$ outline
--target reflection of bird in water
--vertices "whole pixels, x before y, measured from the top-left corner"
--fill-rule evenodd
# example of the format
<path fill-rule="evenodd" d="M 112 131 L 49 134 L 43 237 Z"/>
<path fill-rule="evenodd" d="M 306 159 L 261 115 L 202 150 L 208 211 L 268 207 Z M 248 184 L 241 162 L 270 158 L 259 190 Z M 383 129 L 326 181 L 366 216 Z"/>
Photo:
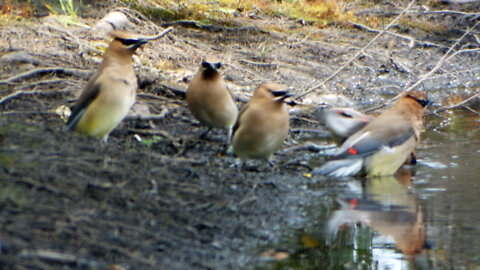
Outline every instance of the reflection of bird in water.
<path fill-rule="evenodd" d="M 329 234 L 335 233 L 341 227 L 346 224 L 353 225 L 359 223 L 368 225 L 373 229 L 383 235 L 389 235 L 393 237 L 397 248 L 405 255 L 412 255 L 419 254 L 425 246 L 425 235 L 423 218 L 423 214 L 420 205 L 418 205 L 413 195 L 409 193 L 407 187 L 410 180 L 410 171 L 404 170 L 399 170 L 395 177 L 391 176 L 366 179 L 360 194 L 342 198 L 338 200 L 342 208 L 335 211 L 329 220 L 327 229 Z"/>
<path fill-rule="evenodd" d="M 327 162 L 322 166 L 314 170 L 314 174 L 342 177 L 354 175 L 358 173 L 366 174 L 372 176 L 393 175 L 398 169 L 407 159 L 419 141 L 423 120 L 424 109 L 430 102 L 424 93 L 416 92 L 406 92 L 394 105 L 394 106 L 377 117 L 370 122 L 364 127 L 347 139 L 337 151 L 332 160 Z"/>

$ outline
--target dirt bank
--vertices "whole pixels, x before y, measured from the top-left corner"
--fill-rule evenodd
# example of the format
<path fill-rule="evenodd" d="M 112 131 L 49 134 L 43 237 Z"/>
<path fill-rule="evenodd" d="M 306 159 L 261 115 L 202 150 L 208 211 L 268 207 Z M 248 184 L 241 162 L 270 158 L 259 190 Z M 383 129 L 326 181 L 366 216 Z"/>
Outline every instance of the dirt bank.
<path fill-rule="evenodd" d="M 333 203 L 332 194 L 326 194 L 324 187 L 341 186 L 341 182 L 310 178 L 309 173 L 314 165 L 322 162 L 325 156 L 313 147 L 303 147 L 305 142 L 314 142 L 321 146 L 329 145 L 324 132 L 309 116 L 310 107 L 295 106 L 291 108 L 292 117 L 290 134 L 282 150 L 273 157 L 273 168 L 261 162 L 240 169 L 236 158 L 225 154 L 225 134 L 220 131 L 213 132 L 204 140 L 198 139 L 203 129 L 188 112 L 183 94 L 201 59 L 208 54 L 219 55 L 226 65 L 224 72 L 227 83 L 239 98 L 238 105 L 248 98 L 255 87 L 262 82 L 273 81 L 294 87 L 299 94 L 315 86 L 337 70 L 377 34 L 351 26 L 319 28 L 282 17 L 264 17 L 240 16 L 233 26 L 200 27 L 169 21 L 151 21 L 132 10 L 119 7 L 132 20 L 128 30 L 150 36 L 173 24 L 175 30 L 166 37 L 145 45 L 135 62 L 140 84 L 138 100 L 133 113 L 111 134 L 108 144 L 73 133 L 63 132 L 62 106 L 71 106 L 101 58 L 101 48 L 106 42 L 82 26 L 67 24 L 59 16 L 41 17 L 6 23 L 1 27 L 0 136 L 0 269 L 107 269 L 110 264 L 118 264 L 128 269 L 252 269 L 268 262 L 260 253 L 275 245 L 305 223 L 307 209 L 325 210 Z M 346 95 L 360 108 L 377 105 L 399 93 L 435 67 L 449 47 L 476 21 L 460 16 L 442 15 L 450 20 L 441 34 L 426 32 L 419 28 L 398 26 L 391 28 L 397 35 L 385 34 L 316 92 L 299 101 L 307 104 L 323 100 L 321 94 L 334 93 Z M 479 70 L 478 51 L 460 53 L 449 60 L 418 88 L 427 90 L 438 106 L 457 101 L 474 94 Z M 79 24 L 93 25 L 114 6 L 105 5 L 95 15 L 80 15 Z M 473 37 L 467 36 L 456 49 L 476 47 Z M 436 14 L 422 13 L 410 16 L 422 16 L 435 23 L 443 18 Z M 272 25 L 282 25 L 284 32 L 272 30 Z M 402 7 L 389 7 L 397 15 Z"/>

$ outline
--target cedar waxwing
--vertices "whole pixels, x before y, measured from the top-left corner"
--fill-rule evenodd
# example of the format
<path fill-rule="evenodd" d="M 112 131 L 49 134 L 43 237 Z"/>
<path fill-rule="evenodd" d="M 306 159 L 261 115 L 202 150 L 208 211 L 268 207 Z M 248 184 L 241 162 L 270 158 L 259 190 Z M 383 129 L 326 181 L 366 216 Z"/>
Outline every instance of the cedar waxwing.
<path fill-rule="evenodd" d="M 275 83 L 267 83 L 259 86 L 250 100 L 243 108 L 233 129 L 233 151 L 239 158 L 246 158 L 269 159 L 273 153 L 279 149 L 288 134 L 289 128 L 289 114 L 284 104 L 284 100 L 291 95 L 287 91 L 286 87 Z"/>
<path fill-rule="evenodd" d="M 71 114 L 67 122 L 67 130 L 74 130 L 87 135 L 98 138 L 102 137 L 106 143 L 109 134 L 124 118 L 135 101 L 137 85 L 137 79 L 132 64 L 132 56 L 135 50 L 147 41 L 123 32 L 115 31 L 110 34 L 113 39 L 106 50 L 100 67 L 90 79 L 75 105 L 73 106 Z"/>
<path fill-rule="evenodd" d="M 202 136 L 206 135 L 212 128 L 220 128 L 228 130 L 227 141 L 230 143 L 233 126 L 237 118 L 238 113 L 238 109 L 230 92 L 227 88 L 222 76 L 218 71 L 221 66 L 220 62 L 213 58 L 209 58 L 202 61 L 201 66 L 198 72 L 192 80 L 189 85 L 186 93 L 186 97 L 189 109 L 194 116 L 200 123 L 209 127 L 209 129 Z"/>
<path fill-rule="evenodd" d="M 382 113 L 363 128 L 347 139 L 337 151 L 333 159 L 314 171 L 315 174 L 339 177 L 350 176 L 361 172 L 370 176 L 393 175 L 397 170 L 404 163 L 419 141 L 423 121 L 424 107 L 431 103 L 427 98 L 425 94 L 416 92 L 406 92 L 395 104 L 392 108 Z"/>
<path fill-rule="evenodd" d="M 374 119 L 374 116 L 365 114 L 360 112 L 353 109 L 344 107 L 345 108 L 339 108 L 321 109 L 315 112 L 322 122 L 330 132 L 332 136 L 333 141 L 339 146 L 345 142 L 345 140 L 361 129 Z M 416 164 L 416 153 L 414 149 L 405 162 L 405 164 L 408 164 L 412 165 Z"/>
<path fill-rule="evenodd" d="M 367 115 L 365 114 L 350 108 L 332 108 L 326 109 L 322 108 L 315 113 L 319 119 L 325 126 L 330 132 L 334 141 L 337 145 L 341 145 L 346 139 L 355 133 L 362 128 L 372 120 L 373 120 L 373 116 Z"/>

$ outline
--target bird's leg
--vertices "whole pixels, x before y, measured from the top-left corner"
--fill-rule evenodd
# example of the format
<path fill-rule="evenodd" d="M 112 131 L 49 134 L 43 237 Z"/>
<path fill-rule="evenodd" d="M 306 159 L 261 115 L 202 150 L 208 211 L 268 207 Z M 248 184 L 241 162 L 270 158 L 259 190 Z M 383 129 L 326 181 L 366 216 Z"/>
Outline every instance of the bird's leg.
<path fill-rule="evenodd" d="M 212 127 L 208 127 L 208 129 L 204 132 L 201 134 L 199 138 L 201 139 L 205 139 L 206 135 L 212 130 Z"/>

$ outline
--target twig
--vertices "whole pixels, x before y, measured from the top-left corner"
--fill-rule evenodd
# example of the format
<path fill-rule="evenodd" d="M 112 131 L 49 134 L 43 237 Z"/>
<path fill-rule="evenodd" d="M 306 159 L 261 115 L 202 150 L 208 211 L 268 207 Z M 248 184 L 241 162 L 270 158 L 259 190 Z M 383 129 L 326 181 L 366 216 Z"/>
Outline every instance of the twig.
<path fill-rule="evenodd" d="M 480 13 L 471 13 L 459 11 L 451 10 L 428 10 L 422 11 L 413 10 L 406 12 L 409 13 L 428 14 L 446 14 L 461 15 L 469 17 L 472 16 L 480 16 Z M 479 0 L 472 0 L 476 2 Z"/>
<path fill-rule="evenodd" d="M 223 26 L 217 26 L 208 24 L 204 24 L 200 22 L 191 20 L 180 20 L 178 21 L 164 23 L 160 26 L 165 27 L 175 25 L 180 25 L 186 27 L 193 27 L 195 28 L 208 30 L 214 32 L 216 32 L 225 31 L 230 32 L 253 31 L 261 33 L 269 34 L 270 33 L 266 30 L 261 29 L 253 26 L 250 26 L 235 28 Z"/>
<path fill-rule="evenodd" d="M 388 31 L 385 31 L 385 33 L 399 38 L 405 39 L 411 42 L 415 42 L 421 45 L 431 47 L 447 48 L 449 47 L 445 46 L 429 42 L 421 41 L 415 39 L 415 38 L 404 35 L 399 34 Z M 375 29 L 371 28 L 367 26 L 349 21 L 349 23 L 358 28 L 361 29 L 371 32 L 375 33 L 379 33 L 382 31 Z"/>
<path fill-rule="evenodd" d="M 156 40 L 164 36 L 168 33 L 173 30 L 173 27 L 170 27 L 168 28 L 162 32 L 156 35 L 147 37 L 144 37 L 144 39 L 149 40 Z"/>
<path fill-rule="evenodd" d="M 175 103 L 184 104 L 185 102 L 168 98 L 165 97 L 152 94 L 144 93 L 138 93 L 137 96 L 139 97 L 143 97 L 147 98 L 160 100 L 165 101 L 171 103 Z"/>
<path fill-rule="evenodd" d="M 459 52 L 463 52 L 464 50 L 459 51 L 450 56 L 450 54 L 454 49 L 460 42 L 462 40 L 474 29 L 475 29 L 480 22 L 479 20 L 478 22 L 461 36 L 449 49 L 445 54 L 438 62 L 434 68 L 424 75 L 415 83 L 406 89 L 405 91 L 410 91 L 417 87 L 420 84 L 434 73 L 442 66 L 446 59 L 448 59 L 453 56 L 459 53 Z"/>
<path fill-rule="evenodd" d="M 265 67 L 270 67 L 270 66 L 274 68 L 278 66 L 278 64 L 274 63 L 264 63 L 256 62 L 240 59 L 239 62 L 240 62 L 253 65 Z"/>
<path fill-rule="evenodd" d="M 463 107 L 469 111 L 479 116 L 480 116 L 480 113 L 468 106 L 464 105 Z"/>
<path fill-rule="evenodd" d="M 466 99 L 461 102 L 450 106 L 446 106 L 439 108 L 434 111 L 434 114 L 437 114 L 444 111 L 449 110 L 455 109 L 459 107 L 463 106 L 472 100 L 480 96 L 480 93 L 476 93 L 476 94 Z"/>
<path fill-rule="evenodd" d="M 423 77 L 406 89 L 404 92 L 411 91 L 424 81 L 428 79 L 434 73 L 443 65 L 443 63 L 449 60 L 458 54 L 468 52 L 475 52 L 480 50 L 480 49 L 471 49 L 461 50 L 457 51 L 450 55 L 450 54 L 454 49 L 460 42 L 462 40 L 480 23 L 479 21 L 461 36 L 449 49 L 437 63 L 435 67 L 427 73 L 422 76 Z M 451 106 L 447 107 L 443 107 L 435 111 L 435 114 L 442 111 L 456 108 L 464 104 L 460 103 L 450 108 Z M 370 112 L 382 108 L 386 106 L 386 103 L 381 105 L 367 110 L 364 112 Z M 387 103 L 391 103 L 400 97 L 403 93 L 399 93 L 398 95 L 393 98 Z M 479 96 L 476 94 L 463 102 L 468 102 L 472 98 Z"/>
<path fill-rule="evenodd" d="M 35 115 L 36 114 L 53 115 L 57 115 L 57 113 L 56 112 L 40 111 L 7 111 L 5 112 L 0 112 L 0 115 L 14 115 L 27 114 L 31 114 Z"/>
<path fill-rule="evenodd" d="M 68 92 L 70 91 L 70 87 L 67 88 L 67 90 L 63 89 L 58 91 L 48 91 L 36 90 L 26 91 L 20 90 L 10 94 L 0 99 L 0 105 L 10 100 L 18 97 L 24 95 L 34 95 L 38 94 L 45 95 L 54 95 L 59 93 Z"/>
<path fill-rule="evenodd" d="M 78 257 L 74 255 L 62 253 L 56 251 L 50 250 L 22 250 L 19 255 L 20 257 L 25 259 L 36 258 L 53 261 L 66 264 L 75 263 L 78 261 Z"/>
<path fill-rule="evenodd" d="M 73 75 L 81 77 L 85 77 L 89 75 L 93 72 L 79 69 L 66 68 L 58 67 L 48 67 L 46 68 L 39 68 L 28 71 L 12 77 L 6 79 L 0 80 L 0 84 L 6 84 L 14 82 L 23 79 L 31 77 L 36 75 L 48 73 L 63 73 L 69 75 Z"/>
<path fill-rule="evenodd" d="M 323 30 L 319 30 L 315 31 L 306 36 L 304 39 L 298 42 L 291 44 L 291 46 L 296 46 L 304 43 L 312 36 L 318 33 L 321 33 L 322 31 Z"/>
<path fill-rule="evenodd" d="M 299 99 L 304 96 L 318 89 L 319 88 L 338 74 L 345 68 L 350 64 L 359 56 L 364 53 L 364 50 L 370 46 L 391 27 L 408 11 L 415 1 L 416 0 L 412 0 L 406 8 L 379 33 L 377 35 L 352 57 L 343 65 L 332 74 L 321 82 L 320 83 L 305 91 L 301 94 L 295 97 L 295 99 Z"/>

